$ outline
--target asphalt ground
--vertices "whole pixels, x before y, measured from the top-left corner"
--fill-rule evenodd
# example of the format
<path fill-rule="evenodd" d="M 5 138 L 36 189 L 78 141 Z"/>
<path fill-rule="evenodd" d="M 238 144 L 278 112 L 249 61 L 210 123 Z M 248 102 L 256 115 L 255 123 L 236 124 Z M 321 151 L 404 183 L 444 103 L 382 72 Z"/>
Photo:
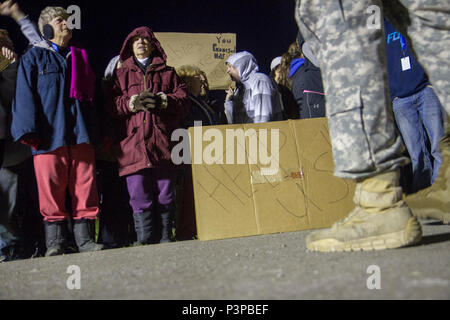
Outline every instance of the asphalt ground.
<path fill-rule="evenodd" d="M 418 245 L 392 250 L 340 253 L 319 253 L 306 251 L 305 238 L 310 231 L 306 231 L 202 242 L 197 240 L 118 249 L 0 263 L 0 300 L 11 299 L 97 299 L 206 300 L 275 300 L 332 299 L 450 299 L 450 226 L 431 220 L 422 220 L 424 238 Z"/>

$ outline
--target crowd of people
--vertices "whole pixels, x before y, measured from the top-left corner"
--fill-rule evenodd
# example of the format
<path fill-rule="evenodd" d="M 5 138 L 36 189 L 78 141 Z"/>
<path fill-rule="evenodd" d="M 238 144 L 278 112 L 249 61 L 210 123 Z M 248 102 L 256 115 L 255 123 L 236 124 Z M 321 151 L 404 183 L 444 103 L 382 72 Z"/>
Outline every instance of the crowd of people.
<path fill-rule="evenodd" d="M 393 25 L 400 27 L 398 12 L 381 29 L 372 30 L 357 19 L 344 30 L 333 11 L 339 10 L 356 17 L 363 7 L 339 8 L 325 5 L 313 6 L 307 1 L 297 1 L 295 14 L 299 28 L 298 36 L 285 53 L 272 60 L 270 77 L 261 72 L 253 54 L 246 51 L 237 52 L 226 59 L 226 71 L 233 81 L 223 102 L 211 99 L 206 74 L 197 66 L 185 65 L 176 69 L 167 65 L 164 49 L 149 27 L 135 28 L 124 40 L 120 53 L 109 62 L 99 88 L 85 48 L 71 42 L 72 32 L 67 24 L 69 16 L 63 7 L 47 7 L 42 10 L 37 26 L 13 0 L 0 2 L 0 14 L 14 18 L 31 45 L 19 58 L 6 30 L 0 30 L 1 61 L 0 66 L 0 245 L 2 261 L 39 256 L 47 256 L 192 239 L 196 236 L 192 172 L 189 164 L 175 165 L 170 157 L 174 143 L 171 139 L 173 130 L 194 126 L 197 121 L 208 126 L 328 117 L 335 164 L 335 176 L 356 179 L 355 208 L 347 218 L 328 229 L 311 233 L 307 240 L 307 249 L 322 251 L 362 250 L 394 248 L 416 243 L 422 237 L 420 224 L 404 200 L 403 191 L 413 192 L 412 205 L 423 190 L 438 209 L 427 216 L 449 221 L 447 178 L 447 145 L 439 142 L 446 141 L 446 112 L 440 102 L 447 93 L 443 88 L 449 82 L 440 75 L 429 78 L 425 70 L 435 72 L 435 68 L 422 69 L 405 30 L 397 31 Z M 411 182 L 406 186 L 400 186 L 400 168 L 409 162 L 411 158 Z M 379 45 L 385 40 L 387 63 L 375 49 L 368 60 L 365 53 Z M 432 187 L 434 182 L 446 191 L 434 199 Z M 359 42 L 360 36 L 352 36 L 352 32 L 361 33 L 374 41 Z M 439 84 L 439 99 L 432 88 L 434 81 Z M 329 28 L 320 28 L 322 19 L 328 20 Z"/>

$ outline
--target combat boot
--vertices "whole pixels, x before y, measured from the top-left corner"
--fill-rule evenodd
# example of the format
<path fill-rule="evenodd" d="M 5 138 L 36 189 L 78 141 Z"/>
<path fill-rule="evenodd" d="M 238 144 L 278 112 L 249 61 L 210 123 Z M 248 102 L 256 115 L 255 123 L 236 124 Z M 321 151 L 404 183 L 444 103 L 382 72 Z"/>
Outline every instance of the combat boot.
<path fill-rule="evenodd" d="M 66 241 L 66 231 L 65 233 L 66 222 L 64 219 L 63 221 L 51 222 L 45 221 L 44 223 L 46 244 L 47 250 L 45 254 L 46 257 L 51 256 L 61 255 L 61 254 L 65 253 Z"/>
<path fill-rule="evenodd" d="M 405 197 L 405 201 L 410 208 L 412 212 L 417 218 L 432 219 L 436 219 L 448 224 L 450 223 L 450 131 L 449 133 L 450 127 L 447 125 L 446 133 L 440 144 L 442 156 L 442 163 L 437 177 L 431 186 L 418 192 Z"/>
<path fill-rule="evenodd" d="M 354 197 L 355 209 L 344 219 L 335 223 L 331 228 L 313 232 L 306 238 L 306 243 L 309 250 L 325 252 L 343 251 L 378 250 L 402 247 L 416 243 L 422 238 L 422 232 L 420 224 L 402 199 L 402 190 L 399 184 L 400 170 L 396 170 L 365 179 L 357 184 Z"/>
<path fill-rule="evenodd" d="M 77 245 L 79 252 L 86 252 L 103 250 L 104 246 L 100 244 L 95 243 L 94 238 L 94 228 L 95 220 L 83 219 L 79 219 L 74 221 L 73 229 L 74 233 L 75 241 Z"/>

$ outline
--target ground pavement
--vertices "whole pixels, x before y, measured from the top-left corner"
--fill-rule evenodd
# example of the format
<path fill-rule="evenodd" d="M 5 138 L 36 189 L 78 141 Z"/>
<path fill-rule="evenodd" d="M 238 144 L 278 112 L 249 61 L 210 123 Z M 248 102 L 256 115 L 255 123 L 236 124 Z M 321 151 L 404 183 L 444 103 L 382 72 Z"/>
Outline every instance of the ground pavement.
<path fill-rule="evenodd" d="M 234 300 L 249 299 L 283 299 L 287 300 L 308 299 L 450 299 L 450 227 L 439 222 L 422 220 L 424 236 L 420 244 L 410 247 L 392 250 L 349 253 L 322 253 L 308 252 L 305 245 L 306 231 L 202 242 L 198 240 L 119 249 L 0 263 L 0 299 L 190 299 L 230 299 Z"/>

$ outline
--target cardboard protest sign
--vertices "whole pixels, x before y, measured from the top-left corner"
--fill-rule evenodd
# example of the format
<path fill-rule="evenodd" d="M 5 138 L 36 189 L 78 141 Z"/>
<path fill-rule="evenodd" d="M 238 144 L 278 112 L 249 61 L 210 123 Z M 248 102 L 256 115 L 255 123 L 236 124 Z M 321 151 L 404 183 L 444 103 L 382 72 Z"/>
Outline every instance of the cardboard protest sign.
<path fill-rule="evenodd" d="M 230 33 L 178 33 L 156 32 L 155 35 L 160 42 L 167 55 L 167 65 L 177 68 L 183 65 L 193 65 L 198 67 L 206 73 L 211 90 L 218 90 L 227 89 L 231 83 L 231 79 L 226 72 L 225 62 L 228 57 L 236 52 L 236 34 Z"/>
<path fill-rule="evenodd" d="M 336 221 L 345 218 L 354 207 L 353 196 L 356 185 L 354 181 L 338 178 L 333 175 L 334 167 L 327 118 L 307 119 L 265 123 L 194 127 L 189 128 L 195 201 L 196 221 L 199 240 L 209 240 L 258 235 L 329 227 Z M 239 154 L 243 154 L 242 161 L 237 160 Z"/>

